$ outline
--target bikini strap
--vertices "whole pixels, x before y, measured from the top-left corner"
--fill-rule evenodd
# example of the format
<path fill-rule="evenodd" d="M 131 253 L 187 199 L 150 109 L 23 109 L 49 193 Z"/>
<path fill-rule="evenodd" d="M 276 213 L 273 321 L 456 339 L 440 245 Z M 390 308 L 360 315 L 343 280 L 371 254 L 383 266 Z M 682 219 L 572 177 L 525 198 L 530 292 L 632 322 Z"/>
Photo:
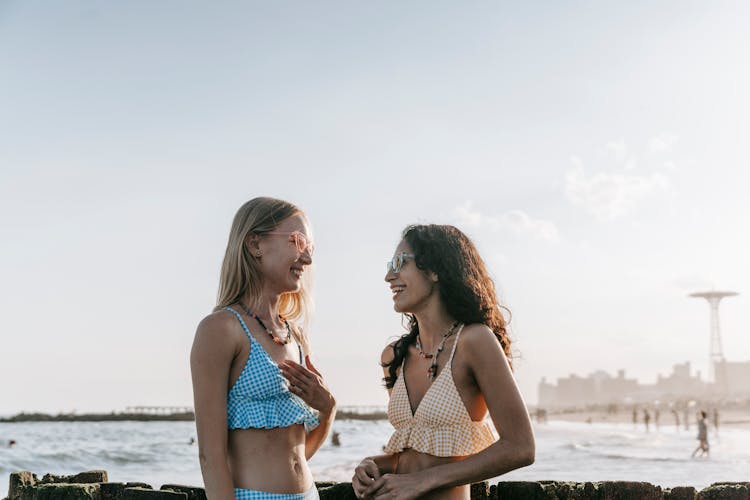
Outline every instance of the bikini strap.
<path fill-rule="evenodd" d="M 456 336 L 449 360 L 447 366 L 451 366 L 452 365 L 452 361 L 458 344 L 460 334 L 464 326 L 464 324 L 460 324 L 457 331 Z"/>
<path fill-rule="evenodd" d="M 237 311 L 232 308 L 227 306 L 224 310 L 231 312 L 239 321 L 246 335 L 250 338 L 251 342 L 255 342 L 254 337 L 250 333 L 244 321 L 241 316 Z M 304 366 L 304 360 L 301 345 L 297 342 L 299 354 L 300 364 Z"/>
<path fill-rule="evenodd" d="M 250 334 L 249 330 L 241 316 L 237 311 L 232 308 L 227 306 L 223 309 L 230 312 L 239 320 L 239 321 L 244 331 L 249 338 L 250 338 L 251 342 L 255 341 L 254 337 Z"/>

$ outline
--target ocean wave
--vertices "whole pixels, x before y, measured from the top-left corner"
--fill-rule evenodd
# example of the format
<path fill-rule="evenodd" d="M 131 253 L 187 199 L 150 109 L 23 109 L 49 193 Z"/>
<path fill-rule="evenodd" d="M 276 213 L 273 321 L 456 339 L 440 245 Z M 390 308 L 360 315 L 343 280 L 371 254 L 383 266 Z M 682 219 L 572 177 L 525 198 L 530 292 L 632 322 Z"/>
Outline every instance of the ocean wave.
<path fill-rule="evenodd" d="M 686 462 L 690 460 L 688 458 L 666 457 L 648 457 L 624 454 L 625 453 L 593 453 L 591 454 L 604 458 L 616 460 L 633 460 L 642 464 L 650 462 L 662 463 L 679 462 Z"/>
<path fill-rule="evenodd" d="M 585 450 L 594 445 L 590 442 L 574 442 L 562 444 L 559 448 L 567 450 L 573 450 L 571 451 L 581 450 Z"/>
<path fill-rule="evenodd" d="M 149 464 L 154 462 L 158 455 L 151 453 L 145 453 L 142 451 L 130 451 L 114 449 L 115 450 L 99 450 L 94 456 L 105 464 L 109 463 L 119 465 L 130 464 Z"/>

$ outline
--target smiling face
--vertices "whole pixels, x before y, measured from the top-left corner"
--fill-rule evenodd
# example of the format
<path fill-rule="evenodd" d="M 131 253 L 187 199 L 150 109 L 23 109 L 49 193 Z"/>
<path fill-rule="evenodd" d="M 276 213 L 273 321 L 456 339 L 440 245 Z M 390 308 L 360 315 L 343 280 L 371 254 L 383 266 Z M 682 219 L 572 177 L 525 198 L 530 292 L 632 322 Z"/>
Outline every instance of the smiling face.
<path fill-rule="evenodd" d="M 263 278 L 265 287 L 270 291 L 277 294 L 299 291 L 302 285 L 302 277 L 306 268 L 313 262 L 309 247 L 302 252 L 298 250 L 294 233 L 297 232 L 310 241 L 310 230 L 304 217 L 300 214 L 295 214 L 283 220 L 272 232 L 274 234 L 263 234 L 250 242 L 252 255 L 256 255 L 259 250 L 261 255 L 258 261 Z"/>
<path fill-rule="evenodd" d="M 431 300 L 439 300 L 437 296 L 437 278 L 433 273 L 420 270 L 417 266 L 413 257 L 406 257 L 399 272 L 389 269 L 385 276 L 385 280 L 390 286 L 394 303 L 394 311 L 402 313 L 415 313 L 421 310 Z M 404 254 L 413 255 L 413 251 L 406 241 L 402 240 L 397 247 L 394 253 L 394 257 Z"/>

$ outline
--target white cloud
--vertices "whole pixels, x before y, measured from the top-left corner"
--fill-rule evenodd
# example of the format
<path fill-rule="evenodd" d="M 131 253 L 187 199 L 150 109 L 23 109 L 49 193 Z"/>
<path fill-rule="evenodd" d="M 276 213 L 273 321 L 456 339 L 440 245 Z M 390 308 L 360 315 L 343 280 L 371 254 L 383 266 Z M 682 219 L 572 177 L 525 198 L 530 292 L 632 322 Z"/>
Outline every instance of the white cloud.
<path fill-rule="evenodd" d="M 625 170 L 634 170 L 637 166 L 637 160 L 634 154 L 632 154 L 626 144 L 624 139 L 610 141 L 606 144 L 605 148 L 609 154 L 613 157 L 618 164 L 622 165 Z"/>
<path fill-rule="evenodd" d="M 518 234 L 530 235 L 535 238 L 551 242 L 559 242 L 559 231 L 553 222 L 541 219 L 534 219 L 526 213 L 520 210 L 510 210 L 498 215 L 487 215 L 474 208 L 472 200 L 465 203 L 454 208 L 453 215 L 460 223 L 469 226 L 487 228 L 493 231 L 510 230 Z"/>
<path fill-rule="evenodd" d="M 624 162 L 627 158 L 628 153 L 628 149 L 625 143 L 624 139 L 620 139 L 616 141 L 611 141 L 606 144 L 606 148 L 609 153 L 613 155 L 618 162 Z"/>
<path fill-rule="evenodd" d="M 663 169 L 668 170 L 674 170 L 676 167 L 674 162 L 672 161 L 665 161 L 661 166 Z"/>
<path fill-rule="evenodd" d="M 584 171 L 583 162 L 577 157 L 572 157 L 571 162 L 574 166 L 565 173 L 565 195 L 572 204 L 583 208 L 600 220 L 611 220 L 622 216 L 634 210 L 640 202 L 653 195 L 669 189 L 669 180 L 663 173 L 655 173 L 649 176 L 639 176 L 600 172 L 587 177 Z"/>
<path fill-rule="evenodd" d="M 662 134 L 655 136 L 650 139 L 649 146 L 651 151 L 658 152 L 670 152 L 678 141 L 679 137 L 672 133 L 662 133 Z"/>
<path fill-rule="evenodd" d="M 637 166 L 637 162 L 635 158 L 629 158 L 625 164 L 624 167 L 625 170 L 632 170 L 636 168 Z"/>

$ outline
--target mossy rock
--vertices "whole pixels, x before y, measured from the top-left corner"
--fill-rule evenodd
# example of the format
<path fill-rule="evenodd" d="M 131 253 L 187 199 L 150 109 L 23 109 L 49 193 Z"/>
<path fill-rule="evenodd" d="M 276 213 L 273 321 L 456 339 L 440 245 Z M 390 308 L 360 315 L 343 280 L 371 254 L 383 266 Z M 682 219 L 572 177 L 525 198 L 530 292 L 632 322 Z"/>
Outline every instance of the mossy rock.
<path fill-rule="evenodd" d="M 491 494 L 490 498 L 495 498 L 499 500 L 558 500 L 554 489 L 545 489 L 545 487 L 541 482 L 517 481 L 500 481 L 495 487 L 491 489 Z"/>
<path fill-rule="evenodd" d="M 549 499 L 564 500 L 584 500 L 595 499 L 597 493 L 596 486 L 590 482 L 576 483 L 578 482 L 554 481 L 542 481 L 541 484 Z"/>
<path fill-rule="evenodd" d="M 696 496 L 696 489 L 693 487 L 687 487 L 679 486 L 681 487 L 676 487 L 665 489 L 664 494 L 664 500 L 695 500 Z"/>
<path fill-rule="evenodd" d="M 187 500 L 187 494 L 183 492 L 161 490 L 157 490 L 146 488 L 132 487 L 134 488 L 125 488 L 123 495 L 123 500 Z"/>
<path fill-rule="evenodd" d="M 23 487 L 20 498 L 20 500 L 101 500 L 101 493 L 99 484 L 80 484 L 58 483 L 50 483 Z"/>
<path fill-rule="evenodd" d="M 125 487 L 125 483 L 113 482 L 106 482 L 100 484 L 101 497 L 102 500 L 122 500 L 123 495 Z"/>
<path fill-rule="evenodd" d="M 352 487 L 351 483 L 338 483 L 328 487 L 319 489 L 318 493 L 319 493 L 320 500 L 357 500 L 357 498 Z"/>
<path fill-rule="evenodd" d="M 328 488 L 334 486 L 339 483 L 334 481 L 316 481 L 315 483 L 316 489 L 320 490 L 324 488 Z"/>
<path fill-rule="evenodd" d="M 190 486 L 170 484 L 166 484 L 161 486 L 161 490 L 171 491 L 182 492 L 186 494 L 188 500 L 207 500 L 205 489 L 201 487 Z"/>
<path fill-rule="evenodd" d="M 29 471 L 17 471 L 10 474 L 9 483 L 8 500 L 16 500 L 20 498 L 21 492 L 24 487 L 35 485 L 38 481 L 37 476 Z"/>
<path fill-rule="evenodd" d="M 485 500 L 489 498 L 489 484 L 485 481 L 481 482 L 470 484 L 470 498 L 473 500 Z"/>
<path fill-rule="evenodd" d="M 742 484 L 738 483 L 731 484 L 711 486 L 700 491 L 695 498 L 698 500 L 750 500 L 750 496 L 748 492 L 748 488 Z"/>
<path fill-rule="evenodd" d="M 597 500 L 663 500 L 663 494 L 661 487 L 645 482 L 614 481 L 596 482 Z"/>

